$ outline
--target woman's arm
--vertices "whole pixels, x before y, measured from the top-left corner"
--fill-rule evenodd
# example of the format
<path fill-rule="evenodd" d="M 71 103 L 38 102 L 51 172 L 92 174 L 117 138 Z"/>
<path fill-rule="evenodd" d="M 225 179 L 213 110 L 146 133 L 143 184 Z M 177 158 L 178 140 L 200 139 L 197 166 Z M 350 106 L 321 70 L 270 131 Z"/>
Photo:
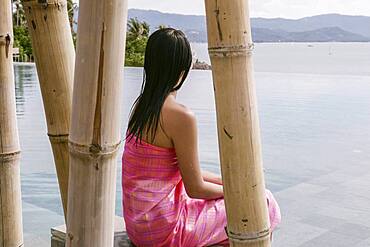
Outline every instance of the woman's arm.
<path fill-rule="evenodd" d="M 166 116 L 172 119 L 167 119 L 166 123 L 170 123 L 166 127 L 167 132 L 169 133 L 176 149 L 176 153 L 179 163 L 179 167 L 186 191 L 190 197 L 200 199 L 217 199 L 223 197 L 223 189 L 222 185 L 212 182 L 218 179 L 208 179 L 208 176 L 204 179 L 200 168 L 198 156 L 198 147 L 196 119 L 192 112 L 183 107 L 181 108 L 174 109 Z"/>
<path fill-rule="evenodd" d="M 216 184 L 223 185 L 221 176 L 218 175 L 208 171 L 202 171 L 202 176 L 204 180 L 205 181 Z"/>

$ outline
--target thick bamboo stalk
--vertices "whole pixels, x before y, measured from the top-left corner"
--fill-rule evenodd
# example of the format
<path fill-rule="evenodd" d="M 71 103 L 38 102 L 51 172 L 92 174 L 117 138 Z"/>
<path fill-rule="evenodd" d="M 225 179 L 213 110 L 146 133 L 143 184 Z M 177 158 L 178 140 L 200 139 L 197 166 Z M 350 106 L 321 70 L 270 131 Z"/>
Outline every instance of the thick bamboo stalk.
<path fill-rule="evenodd" d="M 120 129 L 120 103 L 121 81 L 123 69 L 127 13 L 127 0 L 81 0 L 78 24 L 77 49 L 73 96 L 73 105 L 70 135 L 69 139 L 70 157 L 70 170 L 67 225 L 67 247 L 92 247 L 113 246 L 114 217 L 116 182 L 116 159 L 118 148 L 121 142 Z"/>
<path fill-rule="evenodd" d="M 12 55 L 13 42 L 12 21 L 11 1 L 7 0 L 0 0 L 0 246 L 4 247 L 23 246 L 22 218 L 21 209 L 20 169 L 20 149 L 16 117 L 15 87 L 14 82 Z"/>
<path fill-rule="evenodd" d="M 31 34 L 33 50 L 35 57 L 37 70 L 43 99 L 44 107 L 47 123 L 49 139 L 51 143 L 58 179 L 61 196 L 65 216 L 66 218 L 67 212 L 69 161 L 68 140 L 72 100 L 72 90 L 75 54 L 69 21 L 67 11 L 67 4 L 66 0 L 49 0 L 45 1 L 33 0 L 24 0 L 23 4 L 30 34 Z"/>
<path fill-rule="evenodd" d="M 251 31 L 248 6 L 248 0 L 205 0 L 206 7 L 209 50 L 213 71 L 213 75 L 217 114 L 218 133 L 222 174 L 224 186 L 225 200 L 228 221 L 227 230 L 229 237 L 232 246 L 264 247 L 270 246 L 268 214 L 262 165 L 260 133 L 253 73 L 252 55 L 253 45 L 251 37 Z"/>

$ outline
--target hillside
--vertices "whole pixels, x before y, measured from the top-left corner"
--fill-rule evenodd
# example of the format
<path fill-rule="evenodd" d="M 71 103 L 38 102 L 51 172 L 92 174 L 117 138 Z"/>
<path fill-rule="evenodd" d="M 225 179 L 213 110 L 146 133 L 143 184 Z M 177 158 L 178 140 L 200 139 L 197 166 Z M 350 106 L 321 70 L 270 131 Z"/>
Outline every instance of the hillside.
<path fill-rule="evenodd" d="M 337 27 L 327 27 L 310 31 L 298 32 L 287 32 L 283 30 L 274 30 L 262 28 L 252 28 L 252 35 L 255 42 L 369 42 L 370 38 L 365 37 L 361 35 L 356 34 L 349 32 Z"/>
<path fill-rule="evenodd" d="M 253 38 L 255 42 L 370 42 L 370 17 L 360 16 L 348 16 L 336 14 L 328 14 L 302 18 L 297 20 L 278 18 L 251 18 L 252 26 Z M 193 42 L 206 42 L 207 40 L 205 16 L 162 13 L 158 11 L 149 10 L 129 9 L 129 18 L 137 18 L 140 20 L 144 20 L 150 24 L 152 30 L 162 24 L 178 28 L 184 30 L 189 38 Z"/>

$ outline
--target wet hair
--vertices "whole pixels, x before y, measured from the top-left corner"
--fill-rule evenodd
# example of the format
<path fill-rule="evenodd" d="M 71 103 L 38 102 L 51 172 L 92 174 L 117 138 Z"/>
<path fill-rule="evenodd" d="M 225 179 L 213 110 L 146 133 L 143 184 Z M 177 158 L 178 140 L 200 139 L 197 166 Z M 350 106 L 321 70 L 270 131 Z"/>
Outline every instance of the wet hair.
<path fill-rule="evenodd" d="M 160 123 L 160 113 L 165 100 L 171 92 L 179 90 L 183 84 L 191 68 L 192 62 L 192 52 L 189 42 L 182 31 L 171 28 L 165 28 L 158 30 L 151 34 L 148 40 L 145 53 L 143 81 L 140 94 L 133 104 L 130 115 L 127 132 L 129 139 L 136 137 L 136 143 L 139 139 L 141 142 L 144 133 L 151 136 L 151 142 L 154 142 L 156 132 Z"/>

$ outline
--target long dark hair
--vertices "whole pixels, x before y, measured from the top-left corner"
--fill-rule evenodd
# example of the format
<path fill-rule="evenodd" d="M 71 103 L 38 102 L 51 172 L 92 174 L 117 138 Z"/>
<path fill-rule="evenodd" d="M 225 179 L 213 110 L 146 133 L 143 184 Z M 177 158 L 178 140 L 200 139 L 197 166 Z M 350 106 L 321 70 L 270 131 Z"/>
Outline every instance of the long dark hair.
<path fill-rule="evenodd" d="M 156 132 L 160 123 L 160 113 L 165 100 L 170 93 L 181 88 L 188 74 L 192 64 L 192 54 L 190 45 L 183 32 L 172 28 L 166 28 L 155 31 L 149 38 L 147 44 L 145 53 L 143 81 L 140 94 L 134 103 L 131 111 L 127 134 L 128 140 L 135 136 L 137 141 L 142 139 L 144 130 L 146 135 L 150 134 L 152 143 L 154 141 Z M 182 75 L 181 82 L 178 81 Z"/>

